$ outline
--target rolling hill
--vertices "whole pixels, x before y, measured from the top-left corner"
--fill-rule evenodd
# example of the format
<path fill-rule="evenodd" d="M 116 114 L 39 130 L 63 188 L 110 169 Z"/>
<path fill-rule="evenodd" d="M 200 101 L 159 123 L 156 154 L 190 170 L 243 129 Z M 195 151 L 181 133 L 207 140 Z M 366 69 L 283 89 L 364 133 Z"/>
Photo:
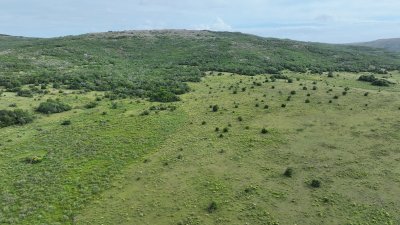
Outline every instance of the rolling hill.
<path fill-rule="evenodd" d="M 64 85 L 72 89 L 107 91 L 118 97 L 134 96 L 147 97 L 154 101 L 174 101 L 178 99 L 177 95 L 188 92 L 188 88 L 184 81 L 199 81 L 205 71 L 217 71 L 251 75 L 271 73 L 275 74 L 285 70 L 300 72 L 322 73 L 328 71 L 346 71 L 350 72 L 392 70 L 397 69 L 400 63 L 399 55 L 372 48 L 300 42 L 296 41 L 265 38 L 240 33 L 176 30 L 163 30 L 161 31 L 136 31 L 97 33 L 84 35 L 45 39 L 13 37 L 5 36 L 0 43 L 0 85 L 4 86 L 10 90 L 15 89 L 25 84 L 35 84 L 39 83 Z"/>
<path fill-rule="evenodd" d="M 142 225 L 204 225 L 227 224 L 231 225 L 328 224 L 400 224 L 400 150 L 400 118 L 400 75 L 398 54 L 367 47 L 334 45 L 265 38 L 238 33 L 199 31 L 166 30 L 162 31 L 135 31 L 98 33 L 47 39 L 0 36 L 0 224 L 21 225 L 43 224 L 66 225 L 137 224 Z"/>
<path fill-rule="evenodd" d="M 394 38 L 390 39 L 381 39 L 369 42 L 359 43 L 354 43 L 353 45 L 370 47 L 374 48 L 378 48 L 385 49 L 389 51 L 396 52 L 400 52 L 400 38 Z"/>

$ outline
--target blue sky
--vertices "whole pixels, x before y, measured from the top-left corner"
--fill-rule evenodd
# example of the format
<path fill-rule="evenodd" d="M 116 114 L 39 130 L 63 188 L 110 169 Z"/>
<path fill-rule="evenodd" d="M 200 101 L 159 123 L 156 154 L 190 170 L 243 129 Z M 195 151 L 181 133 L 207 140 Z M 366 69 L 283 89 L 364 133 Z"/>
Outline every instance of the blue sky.
<path fill-rule="evenodd" d="M 128 0 L 114 0 L 110 1 L 102 0 L 0 0 L 0 33 L 13 35 L 43 37 L 51 37 L 96 32 L 124 30 L 151 29 L 202 29 L 232 31 L 238 31 L 268 37 L 286 38 L 307 41 L 313 41 L 335 43 L 342 43 L 366 41 L 382 38 L 400 37 L 400 0 L 260 0 Z"/>

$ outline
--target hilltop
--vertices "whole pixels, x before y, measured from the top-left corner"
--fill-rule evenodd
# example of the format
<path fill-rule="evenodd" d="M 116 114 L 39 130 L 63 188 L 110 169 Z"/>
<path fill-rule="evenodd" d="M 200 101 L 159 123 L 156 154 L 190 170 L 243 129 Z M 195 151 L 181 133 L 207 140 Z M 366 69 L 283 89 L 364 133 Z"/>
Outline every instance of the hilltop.
<path fill-rule="evenodd" d="M 154 101 L 174 101 L 180 98 L 176 95 L 188 92 L 189 88 L 184 82 L 191 81 L 199 81 L 206 71 L 218 71 L 249 75 L 264 74 L 278 74 L 285 70 L 302 73 L 311 72 L 316 74 L 328 71 L 346 71 L 351 72 L 393 70 L 399 67 L 400 58 L 397 54 L 375 49 L 364 47 L 311 43 L 260 37 L 240 33 L 180 30 L 163 30 L 159 31 L 132 31 L 97 33 L 46 39 L 5 37 L 0 46 L 0 84 L 10 90 L 17 90 L 23 84 L 49 84 L 64 85 L 68 88 L 89 90 L 106 91 L 117 97 L 136 96 L 149 98 Z"/>
<path fill-rule="evenodd" d="M 398 52 L 400 52 L 400 38 L 394 38 L 390 39 L 381 39 L 369 42 L 359 43 L 355 43 L 351 45 L 353 45 L 370 47 L 377 48 L 385 49 L 389 51 Z"/>

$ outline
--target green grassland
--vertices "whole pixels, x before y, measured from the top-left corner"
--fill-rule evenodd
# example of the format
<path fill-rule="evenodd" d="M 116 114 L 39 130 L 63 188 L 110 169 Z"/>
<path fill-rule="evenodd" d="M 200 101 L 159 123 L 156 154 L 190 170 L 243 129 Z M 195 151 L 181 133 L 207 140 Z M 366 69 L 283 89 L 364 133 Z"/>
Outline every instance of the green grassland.
<path fill-rule="evenodd" d="M 31 124 L 0 128 L 0 224 L 234 224 L 399 224 L 400 194 L 400 149 L 399 117 L 400 109 L 400 73 L 396 71 L 383 76 L 397 84 L 386 87 L 378 87 L 356 80 L 362 73 L 335 72 L 333 78 L 321 75 L 283 71 L 293 82 L 280 80 L 265 82 L 270 75 L 246 76 L 228 73 L 207 72 L 200 82 L 187 83 L 192 92 L 181 95 L 181 101 L 162 105 L 175 106 L 177 110 L 148 110 L 161 104 L 137 98 L 115 99 L 104 98 L 105 92 L 71 90 L 48 88 L 49 94 L 35 94 L 33 98 L 20 97 L 12 92 L 4 92 L 0 98 L 0 108 L 8 108 L 14 102 L 17 108 L 31 111 L 37 118 Z M 37 105 L 49 98 L 57 98 L 73 107 L 70 111 L 48 115 L 33 112 Z M 28 163 L 23 159 L 35 156 L 42 160 L 38 163 Z M 88 109 L 83 106 L 97 98 L 98 106 Z M 288 167 L 294 169 L 291 178 L 283 175 Z M 312 180 L 320 180 L 321 186 L 317 188 L 310 185 Z M 60 124 L 69 119 L 72 124 L 65 126 Z M 218 110 L 213 113 L 212 105 L 218 105 Z M 264 127 L 268 132 L 262 133 Z"/>

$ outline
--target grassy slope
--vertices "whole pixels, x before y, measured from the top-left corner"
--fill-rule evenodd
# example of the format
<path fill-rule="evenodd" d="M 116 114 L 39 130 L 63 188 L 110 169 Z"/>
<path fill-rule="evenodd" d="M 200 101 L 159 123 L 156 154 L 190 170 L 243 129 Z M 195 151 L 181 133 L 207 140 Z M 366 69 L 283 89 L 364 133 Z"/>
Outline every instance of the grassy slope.
<path fill-rule="evenodd" d="M 148 104 L 120 100 L 118 109 L 111 109 L 111 102 L 103 102 L 96 108 L 88 110 L 83 109 L 83 105 L 94 99 L 93 93 L 84 95 L 68 94 L 59 94 L 55 92 L 53 96 L 45 96 L 41 101 L 49 97 L 53 98 L 58 97 L 63 101 L 71 104 L 76 108 L 69 112 L 47 116 L 37 115 L 37 119 L 34 123 L 21 127 L 10 127 L 1 129 L 0 160 L 0 170 L 2 175 L 0 179 L 0 203 L 1 207 L 0 216 L 0 223 L 23 224 L 53 224 L 57 222 L 65 223 L 72 220 L 79 209 L 98 192 L 110 187 L 110 181 L 123 168 L 143 155 L 151 151 L 159 144 L 185 120 L 186 115 L 179 111 L 159 117 L 143 117 L 137 116 Z M 31 110 L 38 105 L 39 101 L 33 101 L 29 98 L 16 97 L 11 93 L 6 93 L 0 100 L 2 108 L 6 108 L 10 103 L 17 103 L 17 107 Z M 27 164 L 22 161 L 26 156 L 40 156 L 45 158 L 41 164 Z M 72 126 L 60 126 L 61 122 L 69 118 L 72 122 Z M 107 111 L 107 116 L 101 113 Z"/>
<path fill-rule="evenodd" d="M 398 163 L 400 159 L 398 125 L 399 100 L 398 87 L 381 91 L 372 90 L 370 85 L 353 81 L 356 76 L 349 74 L 333 79 L 306 76 L 292 84 L 279 81 L 251 89 L 253 80 L 264 81 L 263 76 L 253 78 L 227 75 L 207 77 L 202 83 L 191 85 L 195 91 L 184 96 L 180 108 L 188 114 L 190 119 L 156 151 L 147 157 L 146 163 L 138 163 L 125 170 L 115 183 L 115 188 L 106 192 L 85 209 L 78 219 L 78 224 L 276 224 L 373 224 L 399 224 L 399 172 Z M 240 87 L 247 87 L 247 91 L 235 95 L 226 89 L 231 85 L 235 86 L 241 79 Z M 232 125 L 223 138 L 218 138 L 219 132 L 214 131 L 215 127 L 228 127 L 228 123 Z M 282 176 L 283 171 L 289 166 L 295 168 L 293 179 Z M 205 210 L 212 200 L 217 202 L 218 210 L 210 214 Z M 322 188 L 314 189 L 309 186 L 310 179 L 322 180 Z M 217 113 L 210 112 L 209 104 L 217 104 L 223 108 Z M 345 97 L 341 95 L 345 86 L 339 86 L 344 81 L 350 89 Z M 291 90 L 297 91 L 290 102 L 285 101 Z M 269 134 L 264 135 L 259 132 L 264 127 L 268 128 Z M 311 90 L 312 81 L 317 81 L 317 90 Z M 310 90 L 303 90 L 299 83 L 305 84 Z M 264 104 L 269 104 L 270 110 L 263 109 Z M 281 103 L 287 103 L 287 108 L 280 108 Z M 242 123 L 237 120 L 238 116 L 244 117 Z M 400 77 L 397 72 L 395 78 L 398 82 Z M 333 100 L 334 95 L 340 96 L 338 100 Z M 308 98 L 312 103 L 303 103 Z M 331 87 L 334 92 L 326 93 Z M 234 102 L 240 105 L 234 109 Z M 207 125 L 201 125 L 202 121 L 206 121 Z M 363 96 L 368 90 L 369 96 Z M 254 107 L 259 102 L 260 108 Z M 246 131 L 245 126 L 251 127 Z"/>

